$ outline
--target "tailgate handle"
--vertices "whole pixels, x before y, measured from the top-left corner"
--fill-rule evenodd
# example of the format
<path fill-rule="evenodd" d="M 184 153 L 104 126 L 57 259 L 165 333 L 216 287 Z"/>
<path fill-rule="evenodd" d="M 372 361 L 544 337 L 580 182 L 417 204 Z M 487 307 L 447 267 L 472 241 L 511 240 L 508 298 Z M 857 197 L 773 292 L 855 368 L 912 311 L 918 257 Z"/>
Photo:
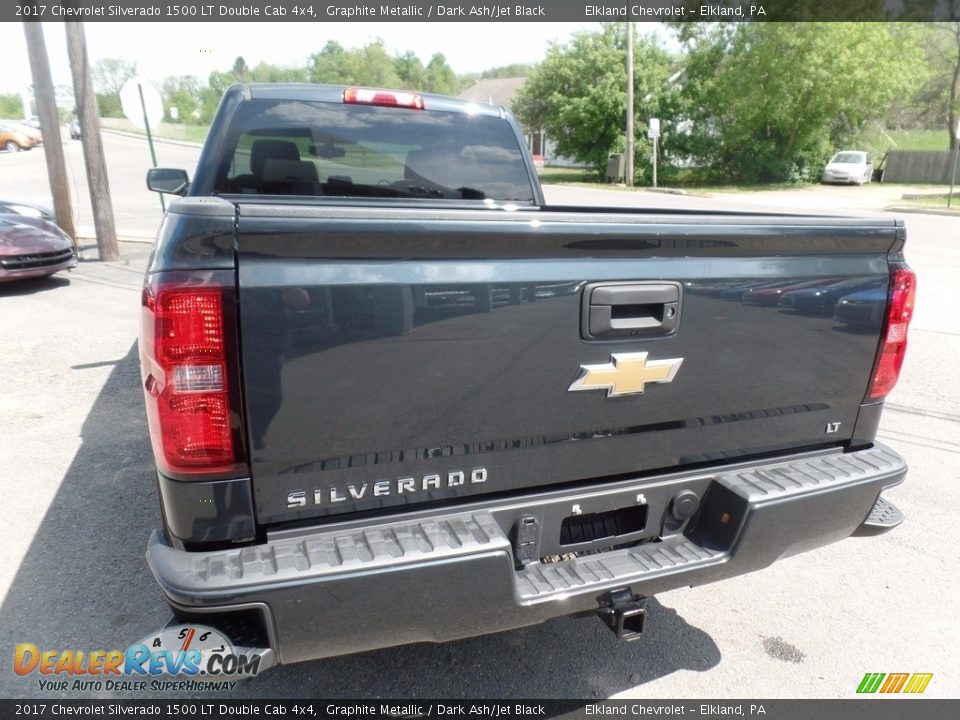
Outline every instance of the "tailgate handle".
<path fill-rule="evenodd" d="M 658 283 L 636 282 L 632 283 L 599 283 L 588 285 L 584 292 L 584 309 L 582 321 L 582 332 L 585 339 L 628 339 L 634 337 L 646 337 L 670 334 L 677 329 L 680 311 L 681 287 L 679 283 Z"/>

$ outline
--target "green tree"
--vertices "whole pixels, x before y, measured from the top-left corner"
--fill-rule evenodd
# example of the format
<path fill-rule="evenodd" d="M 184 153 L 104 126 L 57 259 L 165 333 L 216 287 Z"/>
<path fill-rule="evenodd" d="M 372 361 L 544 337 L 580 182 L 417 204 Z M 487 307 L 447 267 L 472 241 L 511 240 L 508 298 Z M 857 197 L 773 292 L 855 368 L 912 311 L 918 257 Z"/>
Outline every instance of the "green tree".
<path fill-rule="evenodd" d="M 123 86 L 128 80 L 136 75 L 136 65 L 119 58 L 102 58 L 96 62 L 92 70 L 93 83 L 97 93 L 113 94 L 118 96 Z"/>
<path fill-rule="evenodd" d="M 427 84 L 425 68 L 417 55 L 412 51 L 408 51 L 393 58 L 394 68 L 400 82 L 399 88 L 414 90 L 423 90 Z"/>
<path fill-rule="evenodd" d="M 198 79 L 193 76 L 170 76 L 163 81 L 161 90 L 165 111 L 165 119 L 169 121 L 176 120 L 183 123 L 194 123 L 199 120 L 202 88 Z M 172 112 L 175 107 L 176 113 Z"/>
<path fill-rule="evenodd" d="M 960 22 L 943 23 L 932 23 L 925 26 L 924 45 L 929 70 L 926 79 L 915 96 L 915 101 L 920 119 L 932 126 L 946 127 L 949 138 L 949 146 L 951 150 L 958 146 L 955 133 L 960 113 Z"/>
<path fill-rule="evenodd" d="M 460 89 L 456 74 L 447 63 L 445 56 L 441 53 L 437 53 L 432 56 L 425 69 L 426 83 L 424 89 L 428 92 L 447 95 L 456 95 Z"/>
<path fill-rule="evenodd" d="M 491 68 L 483 71 L 480 76 L 481 79 L 497 79 L 517 77 L 526 77 L 531 71 L 533 66 L 525 63 L 514 63 L 508 65 Z"/>
<path fill-rule="evenodd" d="M 600 170 L 605 167 L 608 153 L 623 149 L 626 123 L 626 105 L 625 32 L 623 24 L 607 23 L 598 31 L 586 31 L 575 34 L 568 43 L 551 45 L 544 61 L 531 71 L 514 104 L 514 109 L 527 129 L 543 128 L 547 136 L 555 142 L 558 153 L 590 164 Z M 647 118 L 664 116 L 660 109 L 666 106 L 668 96 L 673 92 L 667 82 L 671 64 L 669 56 L 655 38 L 641 37 L 634 41 L 634 88 L 637 168 L 649 149 L 643 138 Z"/>
<path fill-rule="evenodd" d="M 22 100 L 19 94 L 0 94 L 0 118 L 16 119 L 20 119 L 24 117 Z"/>
<path fill-rule="evenodd" d="M 912 80 L 923 69 L 922 57 L 911 36 L 897 33 L 894 26 L 876 23 L 749 23 L 741 24 L 691 24 L 680 32 L 687 49 L 683 108 L 693 129 L 687 139 L 691 154 L 721 170 L 729 178 L 753 183 L 811 178 L 834 149 L 852 143 L 871 119 L 884 117 L 895 98 L 907 92 Z"/>
<path fill-rule="evenodd" d="M 309 81 L 309 73 L 305 67 L 287 67 L 274 65 L 266 62 L 262 62 L 246 72 L 246 82 L 279 83 L 303 83 Z"/>
<path fill-rule="evenodd" d="M 125 83 L 136 75 L 136 65 L 119 58 L 102 58 L 95 63 L 92 72 L 92 76 L 99 113 L 101 117 L 123 117 L 120 99 L 120 92 Z"/>
<path fill-rule="evenodd" d="M 119 97 L 119 95 L 112 93 L 95 93 L 99 116 L 105 118 L 120 118 L 124 116 Z"/>
<path fill-rule="evenodd" d="M 348 85 L 352 84 L 379 87 L 398 87 L 401 81 L 394 66 L 394 62 L 387 52 L 382 41 L 378 40 L 359 49 L 346 50 L 337 42 L 329 41 L 322 50 L 309 56 L 309 77 L 311 82 Z"/>

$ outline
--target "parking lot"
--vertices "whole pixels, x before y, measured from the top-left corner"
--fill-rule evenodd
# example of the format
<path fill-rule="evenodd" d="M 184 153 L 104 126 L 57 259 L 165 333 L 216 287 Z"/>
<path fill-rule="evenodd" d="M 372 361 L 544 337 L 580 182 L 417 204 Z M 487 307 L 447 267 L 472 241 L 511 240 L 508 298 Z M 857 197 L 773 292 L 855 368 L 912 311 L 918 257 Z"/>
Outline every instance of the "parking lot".
<path fill-rule="evenodd" d="M 907 483 L 887 494 L 908 516 L 904 526 L 880 538 L 855 538 L 779 562 L 765 571 L 715 585 L 675 591 L 650 601 L 648 631 L 639 643 L 621 643 L 596 619 L 559 619 L 540 626 L 441 645 L 416 645 L 278 668 L 237 687 L 228 697 L 426 698 L 431 697 L 717 698 L 732 697 L 852 697 L 865 672 L 931 672 L 928 697 L 960 697 L 960 612 L 960 526 L 953 511 L 960 503 L 960 354 L 960 308 L 955 289 L 960 270 L 960 217 L 907 213 L 907 258 L 919 278 L 919 298 L 904 371 L 884 414 L 879 438 L 897 449 L 911 465 Z M 143 189 L 148 151 L 141 140 L 109 135 L 106 150 L 118 227 L 123 238 L 119 263 L 96 263 L 91 249 L 75 271 L 48 279 L 0 286 L 0 311 L 6 336 L 0 350 L 0 477 L 5 499 L 0 516 L 0 697 L 43 697 L 35 676 L 20 678 L 12 670 L 13 646 L 28 641 L 44 649 L 121 649 L 160 628 L 170 617 L 142 557 L 148 533 L 160 524 L 137 367 L 140 280 L 160 213 L 156 196 Z M 546 193 L 555 203 L 881 213 L 897 194 L 882 185 L 698 196 L 556 187 Z M 0 196 L 42 199 L 49 195 L 41 150 L 0 157 Z M 79 142 L 67 146 L 81 233 L 91 231 Z M 160 164 L 193 168 L 197 148 L 162 143 L 158 148 Z M 108 692 L 52 694 L 106 697 Z"/>

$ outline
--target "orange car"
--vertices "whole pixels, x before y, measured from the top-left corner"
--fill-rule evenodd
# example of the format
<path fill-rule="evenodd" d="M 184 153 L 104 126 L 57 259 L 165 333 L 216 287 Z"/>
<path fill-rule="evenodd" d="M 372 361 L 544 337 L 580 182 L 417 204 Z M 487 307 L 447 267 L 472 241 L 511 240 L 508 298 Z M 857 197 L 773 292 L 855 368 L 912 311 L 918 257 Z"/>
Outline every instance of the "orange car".
<path fill-rule="evenodd" d="M 36 134 L 27 132 L 27 129 L 13 123 L 0 122 L 0 148 L 8 152 L 17 152 L 21 150 L 28 150 L 40 144 L 40 141 Z"/>

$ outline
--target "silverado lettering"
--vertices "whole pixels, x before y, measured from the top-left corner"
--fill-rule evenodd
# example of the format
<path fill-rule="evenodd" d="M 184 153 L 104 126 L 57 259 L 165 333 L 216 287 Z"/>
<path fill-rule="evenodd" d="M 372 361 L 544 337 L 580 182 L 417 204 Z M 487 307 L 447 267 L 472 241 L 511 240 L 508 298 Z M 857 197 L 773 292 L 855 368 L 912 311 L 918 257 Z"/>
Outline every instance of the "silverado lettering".
<path fill-rule="evenodd" d="M 435 490 L 445 487 L 455 487 L 463 485 L 467 482 L 474 484 L 486 482 L 488 473 L 483 467 L 470 471 L 469 477 L 462 471 L 448 472 L 444 481 L 439 474 L 424 475 L 420 480 L 410 477 L 402 477 L 393 481 L 383 480 L 374 482 L 372 494 L 377 496 Z M 347 484 L 345 494 L 341 488 L 331 487 L 326 490 L 318 488 L 313 491 L 313 504 L 318 505 L 323 504 L 325 495 L 331 503 L 343 502 L 348 499 L 359 500 L 363 498 L 370 484 L 365 482 L 359 485 Z M 296 490 L 287 494 L 287 508 L 304 507 L 307 503 L 307 492 L 302 490 Z"/>
<path fill-rule="evenodd" d="M 879 418 L 903 360 L 917 281 L 904 260 L 904 223 L 890 219 L 551 205 L 546 201 L 522 132 L 508 109 L 459 99 L 376 88 L 255 84 L 226 91 L 191 182 L 184 170 L 157 168 L 148 173 L 148 187 L 174 195 L 158 234 L 144 286 L 139 351 L 164 524 L 150 538 L 146 557 L 167 601 L 180 617 L 242 630 L 286 664 L 408 643 L 443 641 L 537 624 L 556 616 L 595 613 L 622 638 L 635 639 L 645 628 L 645 596 L 760 570 L 779 559 L 855 535 L 879 535 L 904 518 L 881 494 L 907 475 L 903 458 L 875 439 Z"/>

